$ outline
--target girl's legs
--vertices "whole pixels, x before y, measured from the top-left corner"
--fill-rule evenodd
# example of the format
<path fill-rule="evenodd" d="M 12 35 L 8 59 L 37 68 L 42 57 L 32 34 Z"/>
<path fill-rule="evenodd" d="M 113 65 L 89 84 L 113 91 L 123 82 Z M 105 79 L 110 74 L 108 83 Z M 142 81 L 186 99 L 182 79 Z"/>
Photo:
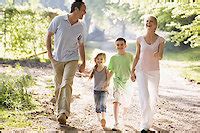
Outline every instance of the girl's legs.
<path fill-rule="evenodd" d="M 101 115 L 102 115 L 102 119 L 106 119 L 106 115 L 105 117 L 106 113 L 107 112 L 102 112 Z"/>
<path fill-rule="evenodd" d="M 100 102 L 100 110 L 102 115 L 101 124 L 103 128 L 105 127 L 106 123 L 105 114 L 106 116 L 106 106 L 107 96 L 107 92 L 101 91 Z"/>
<path fill-rule="evenodd" d="M 100 113 L 102 114 L 101 125 L 104 129 L 106 125 L 105 112 Z"/>
<path fill-rule="evenodd" d="M 100 106 L 100 92 L 98 91 L 94 91 L 94 96 L 95 106 L 97 115 L 99 122 L 101 120 L 100 115 L 101 115 Z"/>

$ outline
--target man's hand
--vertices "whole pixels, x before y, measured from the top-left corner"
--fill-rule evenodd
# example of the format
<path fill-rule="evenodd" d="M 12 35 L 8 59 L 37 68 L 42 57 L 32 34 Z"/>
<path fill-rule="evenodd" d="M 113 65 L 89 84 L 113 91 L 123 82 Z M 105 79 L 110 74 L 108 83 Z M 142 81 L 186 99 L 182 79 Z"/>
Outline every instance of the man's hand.
<path fill-rule="evenodd" d="M 79 65 L 79 72 L 82 73 L 85 71 L 85 63 L 81 63 L 83 64 Z"/>

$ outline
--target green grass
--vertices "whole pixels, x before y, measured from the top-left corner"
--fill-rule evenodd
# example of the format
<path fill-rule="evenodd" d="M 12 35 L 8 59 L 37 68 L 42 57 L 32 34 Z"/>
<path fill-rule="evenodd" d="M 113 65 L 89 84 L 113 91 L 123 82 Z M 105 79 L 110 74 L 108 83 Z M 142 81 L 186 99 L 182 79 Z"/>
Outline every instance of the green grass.
<path fill-rule="evenodd" d="M 0 75 L 0 106 L 11 109 L 30 109 L 34 108 L 34 104 L 32 102 L 32 97 L 31 95 L 27 93 L 27 87 L 29 87 L 35 84 L 35 82 L 31 75 L 27 74 L 23 72 L 23 68 L 18 64 L 15 68 L 11 68 L 11 67 L 5 70 L 3 74 L 2 72 Z"/>
<path fill-rule="evenodd" d="M 182 75 L 183 77 L 195 82 L 200 83 L 200 47 L 196 48 L 190 48 L 183 50 L 177 50 L 165 51 L 164 60 L 170 60 L 183 62 L 183 63 L 187 65 L 185 67 L 181 67 Z"/>
<path fill-rule="evenodd" d="M 196 61 L 200 61 L 200 47 L 198 48 L 190 48 L 183 50 L 166 51 L 165 50 L 165 54 L 164 59 L 167 60 L 183 61 L 193 61 L 191 62 Z"/>
<path fill-rule="evenodd" d="M 190 65 L 190 66 L 183 68 L 182 76 L 183 76 L 188 79 L 192 81 L 194 81 L 200 83 L 200 65 Z"/>
<path fill-rule="evenodd" d="M 27 114 L 26 116 L 25 112 L 21 111 L 9 110 L 2 107 L 0 107 L 0 130 L 7 129 L 9 129 L 13 127 L 18 128 L 23 128 L 32 126 L 32 122 L 27 119 Z"/>

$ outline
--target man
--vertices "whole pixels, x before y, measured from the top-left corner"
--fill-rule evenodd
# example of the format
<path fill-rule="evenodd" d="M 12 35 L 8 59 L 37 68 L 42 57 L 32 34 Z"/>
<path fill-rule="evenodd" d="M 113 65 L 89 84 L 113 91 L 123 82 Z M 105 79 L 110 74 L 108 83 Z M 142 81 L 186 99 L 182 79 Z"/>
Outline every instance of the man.
<path fill-rule="evenodd" d="M 57 117 L 59 124 L 66 124 L 66 119 L 69 117 L 70 113 L 70 106 L 72 91 L 73 78 L 78 67 L 79 52 L 82 62 L 82 63 L 79 67 L 79 72 L 83 72 L 85 68 L 85 56 L 83 32 L 83 26 L 79 21 L 80 18 L 81 20 L 86 13 L 86 8 L 85 3 L 80 0 L 76 0 L 71 6 L 71 10 L 70 14 L 62 16 L 56 16 L 52 21 L 48 29 L 46 43 L 48 54 L 48 56 L 52 64 L 55 76 L 54 78 L 55 84 L 55 96 L 57 113 Z M 51 44 L 52 38 L 53 34 L 54 36 L 54 50 L 52 54 L 52 51 Z"/>

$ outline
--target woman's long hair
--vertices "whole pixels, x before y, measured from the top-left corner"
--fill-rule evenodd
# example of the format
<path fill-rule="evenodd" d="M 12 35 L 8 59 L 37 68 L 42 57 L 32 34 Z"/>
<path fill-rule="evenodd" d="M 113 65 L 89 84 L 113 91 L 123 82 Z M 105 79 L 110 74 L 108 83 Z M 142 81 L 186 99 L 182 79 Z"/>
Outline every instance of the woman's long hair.
<path fill-rule="evenodd" d="M 98 56 L 102 56 L 105 62 L 106 60 L 106 54 L 104 53 L 99 53 L 99 55 L 98 53 L 94 59 L 95 63 L 95 65 L 89 77 L 89 79 L 92 79 L 94 75 L 94 73 L 97 69 L 98 65 L 96 64 L 96 60 Z"/>

